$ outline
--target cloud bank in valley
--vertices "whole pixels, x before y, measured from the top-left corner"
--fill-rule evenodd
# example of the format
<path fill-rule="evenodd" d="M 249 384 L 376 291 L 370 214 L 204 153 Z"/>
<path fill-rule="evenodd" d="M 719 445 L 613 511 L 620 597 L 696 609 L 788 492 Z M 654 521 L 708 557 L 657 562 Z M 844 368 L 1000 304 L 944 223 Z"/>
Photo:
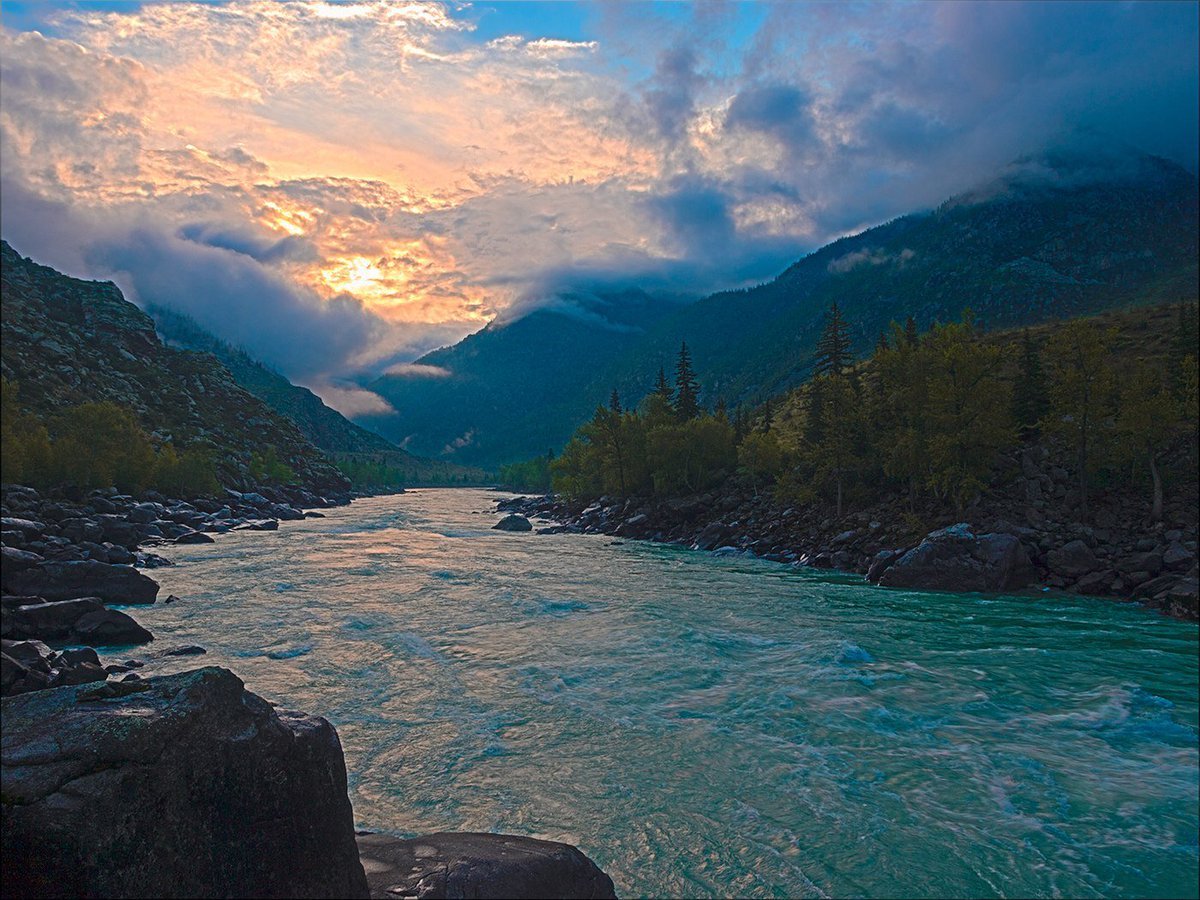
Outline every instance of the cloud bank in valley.
<path fill-rule="evenodd" d="M 536 307 L 571 291 L 636 286 L 693 293 L 769 277 L 800 254 L 844 234 L 938 201 L 985 178 L 1014 158 L 1072 133 L 1131 144 L 1197 168 L 1196 4 L 957 4 L 599 5 L 568 26 L 512 8 L 424 3 L 251 3 L 141 5 L 122 10 L 42 6 L 7 16 L 0 37 L 0 189 L 5 237 L 25 254 L 80 276 L 114 278 L 134 300 L 174 307 L 314 389 L 347 413 L 387 411 L 354 381 L 388 370 L 406 377 L 446 377 L 444 372 L 405 364 L 501 315 Z"/>

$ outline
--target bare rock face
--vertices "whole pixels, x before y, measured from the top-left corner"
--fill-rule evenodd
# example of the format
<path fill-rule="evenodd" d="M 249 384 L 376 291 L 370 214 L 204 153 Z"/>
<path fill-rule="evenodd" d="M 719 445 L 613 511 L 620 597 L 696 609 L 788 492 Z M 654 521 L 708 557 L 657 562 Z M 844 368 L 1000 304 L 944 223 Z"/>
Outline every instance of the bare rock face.
<path fill-rule="evenodd" d="M 1035 572 L 1018 538 L 1008 534 L 975 534 L 967 524 L 961 523 L 931 533 L 917 546 L 890 564 L 879 576 L 878 584 L 888 587 L 940 590 L 995 592 L 1022 588 L 1032 582 Z"/>
<path fill-rule="evenodd" d="M 359 835 L 358 843 L 372 898 L 427 900 L 526 898 L 560 898 L 564 900 L 587 900 L 616 897 L 612 880 L 585 855 L 572 845 L 510 835 L 479 833 L 439 833 L 406 841 L 383 834 Z"/>
<path fill-rule="evenodd" d="M 4 698 L 0 767 L 5 895 L 27 897 L 367 897 L 367 885 L 356 847 L 343 756 L 336 732 L 325 719 L 274 710 L 227 670 L 209 667 L 171 676 L 42 690 Z"/>

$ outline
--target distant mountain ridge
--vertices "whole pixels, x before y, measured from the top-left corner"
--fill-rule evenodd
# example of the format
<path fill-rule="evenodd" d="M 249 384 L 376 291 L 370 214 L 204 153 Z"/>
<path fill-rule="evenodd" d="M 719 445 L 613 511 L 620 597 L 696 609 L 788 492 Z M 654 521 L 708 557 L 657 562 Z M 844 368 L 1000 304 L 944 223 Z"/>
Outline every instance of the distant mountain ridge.
<path fill-rule="evenodd" d="M 342 453 L 404 453 L 397 446 L 384 438 L 350 421 L 337 411 L 329 407 L 309 389 L 294 384 L 281 374 L 251 357 L 248 353 L 217 338 L 189 317 L 161 306 L 149 306 L 146 311 L 152 316 L 158 332 L 169 345 L 198 352 L 210 353 L 219 359 L 242 387 L 260 399 L 276 412 L 292 421 L 313 444 L 324 451 Z"/>
<path fill-rule="evenodd" d="M 643 309 L 629 328 L 601 329 L 548 308 L 506 325 L 493 326 L 418 361 L 442 369 L 440 378 L 384 376 L 370 386 L 399 410 L 397 417 L 373 419 L 376 428 L 418 452 L 489 466 L 558 448 L 615 386 L 629 403 L 648 393 L 660 365 L 670 373 L 681 340 L 689 344 L 705 402 L 755 402 L 804 381 L 827 308 L 836 300 L 851 325 L 856 352 L 866 352 L 891 321 L 913 316 L 922 330 L 935 321 L 955 320 L 967 306 L 983 328 L 1013 327 L 1142 302 L 1170 301 L 1194 294 L 1197 275 L 1198 190 L 1196 176 L 1173 163 L 1153 157 L 1122 154 L 1106 157 L 1060 152 L 1023 160 L 991 182 L 946 201 L 934 211 L 906 216 L 832 243 L 799 260 L 772 281 L 749 289 L 721 292 L 662 314 Z"/>
<path fill-rule="evenodd" d="M 345 492 L 350 481 L 288 420 L 241 387 L 213 355 L 164 347 L 149 315 L 125 299 L 114 283 L 79 280 L 22 257 L 5 241 L 0 241 L 0 372 L 19 387 L 18 405 L 44 418 L 64 408 L 88 402 L 110 401 L 133 412 L 146 430 L 181 447 L 199 443 L 214 448 L 221 482 L 229 486 L 254 487 L 249 471 L 252 456 L 272 447 L 306 487 L 317 492 Z"/>

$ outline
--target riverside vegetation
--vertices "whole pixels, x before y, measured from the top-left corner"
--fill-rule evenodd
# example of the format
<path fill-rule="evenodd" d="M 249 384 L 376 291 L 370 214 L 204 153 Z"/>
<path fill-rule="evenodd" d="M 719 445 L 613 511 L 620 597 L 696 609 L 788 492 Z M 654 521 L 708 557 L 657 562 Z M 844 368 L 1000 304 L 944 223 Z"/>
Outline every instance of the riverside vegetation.
<path fill-rule="evenodd" d="M 1017 332 L 982 333 L 966 312 L 961 322 L 938 324 L 922 335 L 912 319 L 880 335 L 874 352 L 861 362 L 852 359 L 848 325 L 836 304 L 830 306 L 807 384 L 750 410 L 700 409 L 691 357 L 685 344 L 679 352 L 673 389 L 660 369 L 657 388 L 633 410 L 625 410 L 616 391 L 568 443 L 558 458 L 540 457 L 502 469 L 501 480 L 517 490 L 558 492 L 563 502 L 527 507 L 619 534 L 752 548 L 762 553 L 867 572 L 876 555 L 914 544 L 933 527 L 963 521 L 1019 537 L 1034 574 L 1053 587 L 1146 600 L 1177 615 L 1196 617 L 1197 318 L 1194 302 L 1080 318 Z"/>

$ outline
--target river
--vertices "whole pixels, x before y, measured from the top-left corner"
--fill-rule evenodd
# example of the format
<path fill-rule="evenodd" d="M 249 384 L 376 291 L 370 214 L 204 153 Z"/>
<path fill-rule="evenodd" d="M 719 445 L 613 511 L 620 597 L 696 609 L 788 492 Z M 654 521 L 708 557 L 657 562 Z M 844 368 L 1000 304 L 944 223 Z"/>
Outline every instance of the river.
<path fill-rule="evenodd" d="M 210 544 L 170 548 L 177 566 L 152 573 L 178 600 L 134 613 L 159 638 L 149 649 L 187 643 L 204 645 L 208 656 L 164 660 L 158 672 L 215 663 L 229 667 L 268 700 L 329 717 L 342 735 L 358 827 L 410 836 L 442 830 L 505 831 L 576 843 L 613 877 L 620 896 L 1156 896 L 1195 896 L 1198 867 L 1198 627 L 1125 604 L 1074 598 L 993 597 L 882 590 L 863 585 L 861 578 L 599 536 L 518 534 L 493 531 L 495 492 L 449 488 L 367 499 L 270 533 L 232 532 Z"/>

